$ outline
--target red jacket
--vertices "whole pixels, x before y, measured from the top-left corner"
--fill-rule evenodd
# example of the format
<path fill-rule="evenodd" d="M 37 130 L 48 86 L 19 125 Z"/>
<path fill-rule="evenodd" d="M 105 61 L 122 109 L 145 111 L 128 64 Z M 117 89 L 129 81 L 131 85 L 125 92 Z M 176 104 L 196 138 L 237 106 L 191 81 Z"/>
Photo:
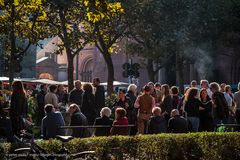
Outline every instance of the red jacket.
<path fill-rule="evenodd" d="M 122 117 L 124 118 L 120 118 L 114 121 L 113 123 L 113 127 L 111 129 L 110 134 L 113 135 L 128 135 L 129 133 L 129 127 L 114 127 L 114 125 L 128 125 L 128 121 L 127 117 Z"/>

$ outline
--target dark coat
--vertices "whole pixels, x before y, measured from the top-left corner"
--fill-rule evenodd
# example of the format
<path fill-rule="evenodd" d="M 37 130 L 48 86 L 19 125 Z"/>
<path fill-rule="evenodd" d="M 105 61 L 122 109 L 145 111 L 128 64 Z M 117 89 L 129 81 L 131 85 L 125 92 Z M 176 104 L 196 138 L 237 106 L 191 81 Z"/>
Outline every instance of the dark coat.
<path fill-rule="evenodd" d="M 82 112 L 87 118 L 89 125 L 93 125 L 94 121 L 97 116 L 97 112 L 95 103 L 94 99 L 95 101 L 95 98 L 93 94 L 91 92 L 85 91 L 83 94 L 82 98 L 82 102 L 81 109 Z"/>
<path fill-rule="evenodd" d="M 95 136 L 109 136 L 110 132 L 111 126 L 112 126 L 113 120 L 106 116 L 101 117 L 97 118 L 96 117 L 94 124 L 95 126 L 100 125 L 105 125 L 110 126 L 110 127 L 102 128 L 96 128 L 95 131 Z"/>
<path fill-rule="evenodd" d="M 40 125 L 42 120 L 45 115 L 44 109 L 45 103 L 45 97 L 46 93 L 42 90 L 37 94 L 37 113 L 38 111 L 37 117 L 38 115 L 37 120 L 37 124 Z"/>
<path fill-rule="evenodd" d="M 65 133 L 63 129 L 59 129 L 60 126 L 64 126 L 65 125 L 63 117 L 61 113 L 59 112 L 49 112 L 51 113 L 47 113 L 47 115 L 43 118 L 41 128 L 41 132 L 44 138 L 47 139 L 56 137 L 56 135 L 64 135 L 64 133 Z"/>
<path fill-rule="evenodd" d="M 98 115 L 99 114 L 101 109 L 105 106 L 105 90 L 103 86 L 98 86 L 96 87 L 95 98 L 95 102 Z"/>
<path fill-rule="evenodd" d="M 23 126 L 22 118 L 25 117 L 27 117 L 27 112 L 28 108 L 27 103 L 27 99 L 25 95 L 24 94 L 22 95 L 17 93 L 13 93 L 11 97 L 10 112 L 10 116 L 12 123 L 13 133 L 16 134 L 21 130 L 24 129 Z"/>
<path fill-rule="evenodd" d="M 176 116 L 175 116 L 169 119 L 168 124 L 168 132 L 173 133 L 187 133 L 189 131 L 188 126 L 189 128 L 188 123 L 188 121 L 184 118 L 178 115 Z"/>
<path fill-rule="evenodd" d="M 227 102 L 225 98 L 223 93 L 219 92 L 215 92 L 214 94 L 213 92 L 212 99 L 215 106 L 214 108 L 213 106 L 213 111 L 214 119 L 218 119 L 222 120 L 228 118 L 229 114 Z"/>
<path fill-rule="evenodd" d="M 75 88 L 75 90 L 74 88 L 71 92 L 70 90 L 68 102 L 71 103 L 75 103 L 81 107 L 82 102 L 82 98 L 83 90 L 79 90 Z"/>
<path fill-rule="evenodd" d="M 88 124 L 88 123 L 87 119 L 85 115 L 82 114 L 84 113 L 79 112 L 75 112 L 71 117 L 71 121 L 70 126 L 87 126 Z M 88 128 L 76 128 L 72 129 L 72 136 L 74 137 L 78 137 L 82 138 L 90 136 L 89 135 L 89 133 Z"/>
<path fill-rule="evenodd" d="M 165 118 L 160 116 L 153 116 L 149 119 L 148 124 L 147 133 L 151 134 L 166 133 L 167 131 L 167 124 Z"/>

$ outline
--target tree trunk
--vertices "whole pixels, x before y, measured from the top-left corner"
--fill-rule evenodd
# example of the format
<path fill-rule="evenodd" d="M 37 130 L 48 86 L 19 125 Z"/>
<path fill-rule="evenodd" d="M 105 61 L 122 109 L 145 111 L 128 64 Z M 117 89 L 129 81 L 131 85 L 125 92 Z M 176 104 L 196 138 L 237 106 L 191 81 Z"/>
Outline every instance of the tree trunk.
<path fill-rule="evenodd" d="M 62 40 L 64 44 L 64 48 L 66 49 L 67 58 L 68 62 L 68 91 L 70 91 L 74 88 L 73 81 L 73 74 L 74 68 L 73 64 L 74 56 L 76 55 L 72 54 L 72 51 L 70 47 L 71 46 L 70 44 L 71 42 L 68 37 L 66 24 L 66 20 L 63 10 L 60 10 L 59 13 L 59 15 L 61 23 L 61 27 L 62 33 L 61 40 Z"/>
<path fill-rule="evenodd" d="M 71 51 L 67 51 L 67 57 L 68 63 L 68 72 L 67 70 L 68 74 L 68 91 L 71 91 L 74 87 L 74 80 L 73 75 L 74 67 L 74 63 L 73 62 L 74 56 L 71 55 L 71 54 Z M 69 54 L 68 52 L 69 52 L 70 52 Z"/>
<path fill-rule="evenodd" d="M 114 74 L 114 68 L 111 56 L 109 52 L 107 51 L 104 52 L 106 53 L 102 53 L 106 63 L 107 64 L 108 72 L 107 88 L 107 92 L 108 96 L 111 96 L 113 92 L 113 88 Z"/>
<path fill-rule="evenodd" d="M 14 61 L 14 56 L 16 53 L 15 54 L 16 50 L 16 39 L 14 31 L 15 19 L 14 21 L 15 17 L 15 8 L 14 4 L 12 4 L 11 13 L 11 21 L 12 19 L 11 26 L 10 38 L 11 44 L 10 58 L 9 71 L 9 81 L 10 89 L 12 84 L 12 83 L 14 79 L 14 63 L 15 59 Z"/>
<path fill-rule="evenodd" d="M 180 93 L 183 93 L 184 91 L 184 79 L 183 75 L 184 77 L 183 70 L 183 58 L 181 54 L 181 52 L 180 54 L 178 50 L 176 53 L 176 83 L 178 87 L 179 85 L 179 89 Z"/>
<path fill-rule="evenodd" d="M 148 59 L 147 62 L 147 68 L 149 80 L 154 83 L 155 81 L 155 74 L 153 64 L 153 60 L 152 59 Z"/>

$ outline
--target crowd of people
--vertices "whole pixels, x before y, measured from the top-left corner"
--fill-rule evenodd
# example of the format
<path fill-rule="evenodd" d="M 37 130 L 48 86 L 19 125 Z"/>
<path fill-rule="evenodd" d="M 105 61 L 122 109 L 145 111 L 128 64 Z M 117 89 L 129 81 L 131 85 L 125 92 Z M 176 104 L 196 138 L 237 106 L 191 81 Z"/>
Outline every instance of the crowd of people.
<path fill-rule="evenodd" d="M 234 124 L 232 123 L 240 124 L 240 82 L 238 86 L 239 91 L 233 94 L 231 90 L 231 86 L 224 83 L 220 85 L 215 82 L 210 83 L 206 80 L 201 80 L 198 86 L 197 81 L 193 80 L 190 85 L 186 87 L 183 94 L 179 93 L 179 89 L 176 85 L 171 87 L 167 84 L 162 84 L 149 82 L 139 91 L 135 84 L 130 84 L 127 89 L 119 89 L 117 93 L 117 98 L 113 106 L 105 107 L 105 89 L 100 84 L 99 78 L 94 78 L 92 83 L 86 83 L 82 85 L 79 80 L 75 82 L 73 90 L 67 92 L 63 85 L 53 85 L 41 84 L 39 92 L 34 92 L 37 102 L 36 110 L 37 112 L 37 125 L 41 126 L 41 134 L 45 139 L 53 138 L 57 135 L 71 135 L 75 137 L 103 136 L 116 135 L 156 134 L 159 133 L 182 133 L 204 131 L 213 131 L 217 124 Z M 16 80 L 12 85 L 12 92 L 10 102 L 10 108 L 7 110 L 3 109 L 1 101 L 0 106 L 0 129 L 4 131 L 8 141 L 13 141 L 13 135 L 19 134 L 21 130 L 25 128 L 25 121 L 27 117 L 28 110 L 27 95 L 22 82 Z M 4 83 L 0 82 L 0 96 L 2 96 L 3 84 Z M 69 129 L 63 128 L 70 125 Z M 5 115 L 9 111 L 9 117 Z M 94 126 L 88 128 L 83 126 Z"/>

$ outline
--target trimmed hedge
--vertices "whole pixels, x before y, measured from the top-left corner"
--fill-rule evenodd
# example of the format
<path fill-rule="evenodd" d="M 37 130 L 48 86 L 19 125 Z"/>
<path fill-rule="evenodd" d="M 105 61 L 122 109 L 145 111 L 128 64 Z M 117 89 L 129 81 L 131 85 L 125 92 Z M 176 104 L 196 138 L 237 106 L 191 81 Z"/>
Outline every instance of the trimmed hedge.
<path fill-rule="evenodd" d="M 72 152 L 70 153 L 75 153 L 87 150 L 95 150 L 97 154 L 98 159 L 101 160 L 107 159 L 109 154 L 113 155 L 119 159 L 128 159 L 133 158 L 143 160 L 211 160 L 236 160 L 240 159 L 240 133 L 190 133 L 188 134 L 168 134 L 150 135 L 128 136 L 97 137 L 81 139 L 74 139 L 67 143 L 66 142 L 66 147 Z M 60 150 L 61 146 L 61 142 L 57 140 L 51 140 L 47 141 L 37 141 L 38 144 L 49 151 L 49 153 L 55 153 Z M 10 152 L 11 148 L 10 144 L 2 143 L 0 146 L 0 152 L 6 154 Z M 0 156 L 2 157 L 5 155 L 3 154 Z"/>

